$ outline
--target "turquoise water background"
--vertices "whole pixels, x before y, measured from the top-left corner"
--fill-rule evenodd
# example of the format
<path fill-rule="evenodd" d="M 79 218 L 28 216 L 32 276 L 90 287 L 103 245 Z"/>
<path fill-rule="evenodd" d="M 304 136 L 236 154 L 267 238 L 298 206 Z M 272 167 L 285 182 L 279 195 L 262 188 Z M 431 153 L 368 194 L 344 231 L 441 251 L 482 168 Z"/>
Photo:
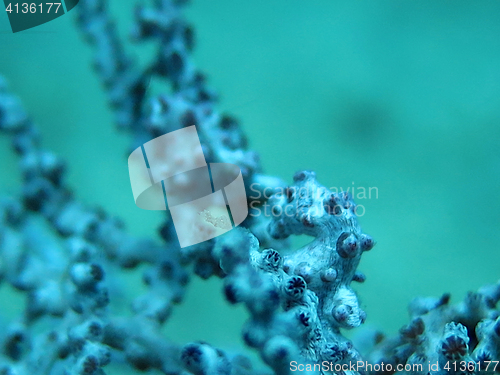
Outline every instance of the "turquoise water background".
<path fill-rule="evenodd" d="M 313 1 L 257 0 L 253 1 L 201 0 L 193 2 L 184 12 L 196 29 L 197 45 L 194 55 L 197 66 L 207 73 L 211 86 L 221 94 L 220 109 L 239 118 L 254 150 L 259 152 L 266 172 L 290 181 L 295 170 L 314 169 L 320 182 L 329 187 L 353 189 L 373 188 L 371 199 L 355 199 L 367 209 L 360 219 L 363 229 L 378 242 L 371 252 L 364 254 L 359 269 L 367 275 L 367 282 L 354 286 L 368 315 L 366 325 L 393 335 L 407 320 L 406 306 L 415 296 L 438 296 L 449 291 L 455 303 L 469 291 L 500 279 L 500 240 L 500 1 Z M 114 130 L 113 119 L 96 76 L 90 71 L 91 51 L 74 28 L 74 11 L 43 26 L 12 35 L 5 12 L 0 14 L 0 73 L 8 79 L 11 90 L 18 94 L 44 134 L 44 145 L 65 158 L 69 165 L 68 181 L 83 202 L 96 204 L 123 218 L 133 234 L 155 236 L 159 214 L 139 210 L 133 203 L 126 162 L 129 137 Z M 203 281 L 193 278 L 184 302 L 173 313 L 165 328 L 166 334 L 181 345 L 192 340 L 204 340 L 225 349 L 243 347 L 239 331 L 247 315 L 243 307 L 226 305 L 221 294 L 221 280 Z M 0 138 L 0 192 L 15 193 L 20 184 L 15 160 L 5 137 Z M 134 1 L 109 1 L 123 38 L 130 28 Z M 8 316 L 17 313 L 23 300 L 4 285 L 0 290 L 0 307 Z M 128 47 L 139 61 L 146 62 L 154 49 L 154 44 Z M 142 291 L 139 272 L 132 272 L 125 278 L 131 296 Z M 161 83 L 155 81 L 154 90 L 162 91 Z"/>

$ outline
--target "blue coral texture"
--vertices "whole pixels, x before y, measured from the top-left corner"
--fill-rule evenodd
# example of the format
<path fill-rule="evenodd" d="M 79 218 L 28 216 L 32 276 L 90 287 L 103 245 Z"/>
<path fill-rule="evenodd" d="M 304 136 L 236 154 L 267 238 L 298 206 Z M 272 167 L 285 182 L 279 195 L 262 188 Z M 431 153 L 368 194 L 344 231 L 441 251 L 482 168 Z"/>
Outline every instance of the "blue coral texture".
<path fill-rule="evenodd" d="M 5 13 L 0 18 L 0 375 L 86 375 L 147 374 L 184 375 L 351 374 L 492 375 L 500 373 L 500 150 L 500 4 L 496 2 L 374 1 L 362 3 L 325 0 L 315 2 L 204 0 L 80 0 L 72 12 L 32 29 L 12 34 Z M 134 203 L 127 166 L 128 154 L 153 138 L 195 125 L 206 163 L 234 163 L 242 172 L 249 213 L 243 224 L 205 242 L 181 248 L 170 211 L 142 211 Z M 186 190 L 197 182 L 186 180 Z"/>

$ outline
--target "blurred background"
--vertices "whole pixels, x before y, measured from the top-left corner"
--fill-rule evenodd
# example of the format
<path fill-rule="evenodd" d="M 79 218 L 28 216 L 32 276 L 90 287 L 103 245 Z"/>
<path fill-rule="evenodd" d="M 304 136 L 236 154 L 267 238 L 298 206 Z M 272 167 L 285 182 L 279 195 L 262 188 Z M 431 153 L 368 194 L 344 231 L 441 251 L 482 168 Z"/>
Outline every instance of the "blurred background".
<path fill-rule="evenodd" d="M 197 44 L 194 56 L 196 63 L 209 77 L 210 86 L 220 92 L 220 110 L 237 116 L 250 140 L 250 147 L 260 153 L 265 171 L 291 182 L 293 173 L 301 169 L 314 169 L 321 184 L 340 189 L 355 188 L 354 199 L 366 209 L 360 221 L 364 231 L 375 238 L 377 247 L 364 255 L 359 269 L 367 275 L 367 282 L 355 285 L 368 316 L 366 325 L 393 335 L 408 320 L 406 306 L 415 296 L 438 296 L 449 291 L 455 303 L 469 291 L 500 279 L 500 194 L 500 1 L 347 1 L 318 0 L 313 2 L 281 0 L 268 1 L 198 0 L 185 9 L 186 18 L 195 26 Z M 124 219 L 132 233 L 155 237 L 159 214 L 138 209 L 132 198 L 126 161 L 129 137 L 116 132 L 100 84 L 90 68 L 91 52 L 74 27 L 74 11 L 42 26 L 12 35 L 6 13 L 0 11 L 0 74 L 5 76 L 43 132 L 45 146 L 63 156 L 69 164 L 68 181 L 84 203 L 101 206 Z M 239 332 L 247 314 L 242 306 L 228 306 L 221 295 L 221 280 L 202 281 L 194 277 L 185 299 L 166 324 L 165 333 L 179 344 L 202 339 L 225 349 L 243 347 Z M 0 139 L 0 193 L 17 193 L 20 176 L 5 136 Z M 131 26 L 134 0 L 108 1 L 121 35 L 126 38 Z M 15 314 L 23 300 L 4 285 L 0 288 L 0 309 L 7 315 Z M 128 45 L 128 51 L 140 61 L 148 61 L 155 45 Z M 141 293 L 139 272 L 132 272 L 125 278 L 131 295 Z M 357 194 L 365 187 L 366 197 Z"/>

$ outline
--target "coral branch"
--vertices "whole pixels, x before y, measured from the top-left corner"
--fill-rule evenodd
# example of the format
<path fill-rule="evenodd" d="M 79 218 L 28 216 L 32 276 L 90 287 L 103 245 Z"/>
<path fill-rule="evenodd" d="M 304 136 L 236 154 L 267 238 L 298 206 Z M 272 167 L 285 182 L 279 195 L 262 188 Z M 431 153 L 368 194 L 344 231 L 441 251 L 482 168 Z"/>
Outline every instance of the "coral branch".
<path fill-rule="evenodd" d="M 241 226 L 213 239 L 181 250 L 170 217 L 166 216 L 160 228 L 162 243 L 129 235 L 120 220 L 78 201 L 64 181 L 66 166 L 60 157 L 42 148 L 39 132 L 20 103 L 0 76 L 0 130 L 12 137 L 13 149 L 20 159 L 22 189 L 18 196 L 0 200 L 0 278 L 27 297 L 23 312 L 0 332 L 0 374 L 56 374 L 101 375 L 110 361 L 124 361 L 137 370 L 155 369 L 165 374 L 249 375 L 257 372 L 243 355 L 231 355 L 204 342 L 173 344 L 159 333 L 174 305 L 181 302 L 191 272 L 205 279 L 214 275 L 223 278 L 225 298 L 232 304 L 243 303 L 250 315 L 241 332 L 244 340 L 276 374 L 292 373 L 291 362 L 311 365 L 312 373 L 345 371 L 320 371 L 319 364 L 349 365 L 364 359 L 341 330 L 361 326 L 366 316 L 350 283 L 365 281 L 366 277 L 357 270 L 362 254 L 375 246 L 372 238 L 362 232 L 356 217 L 356 205 L 347 193 L 333 193 L 317 182 L 314 172 L 300 171 L 294 177 L 294 185 L 286 187 L 280 178 L 263 175 L 257 154 L 247 149 L 247 139 L 235 118 L 216 111 L 217 98 L 191 60 L 194 37 L 193 29 L 183 20 L 180 7 L 185 1 L 157 0 L 136 9 L 132 38 L 135 42 L 156 41 L 158 48 L 151 61 L 142 68 L 126 52 L 103 0 L 79 0 L 77 24 L 94 51 L 94 67 L 108 97 L 118 127 L 132 134 L 132 150 L 165 133 L 195 125 L 203 151 L 193 157 L 192 147 L 181 142 L 170 146 L 177 156 L 169 159 L 163 147 L 153 150 L 151 162 L 161 165 L 160 171 L 168 171 L 174 163 L 191 166 L 196 158 L 239 165 L 245 182 L 258 195 L 247 197 L 252 214 Z M 368 356 L 370 363 L 392 365 L 391 374 L 402 364 L 405 373 L 425 373 L 429 371 L 407 371 L 403 365 L 440 364 L 433 374 L 445 374 L 447 364 L 474 361 L 474 369 L 448 371 L 455 373 L 494 373 L 487 363 L 500 359 L 500 283 L 470 293 L 461 304 L 449 306 L 449 294 L 437 299 L 416 299 L 410 306 L 411 323 L 402 328 L 398 337 L 381 341 Z M 142 265 L 146 293 L 130 301 L 130 316 L 113 315 L 113 309 L 120 301 L 119 279 L 124 270 Z M 195 178 L 176 178 L 165 186 L 166 192 L 196 189 Z M 229 224 L 213 211 L 194 212 L 215 228 L 229 229 Z M 155 77 L 168 83 L 167 94 L 155 95 L 148 94 L 148 83 Z M 286 239 L 293 235 L 311 235 L 311 242 L 295 251 Z M 270 207 L 271 215 L 261 212 L 263 207 Z M 275 192 L 269 200 L 265 195 L 266 190 Z"/>

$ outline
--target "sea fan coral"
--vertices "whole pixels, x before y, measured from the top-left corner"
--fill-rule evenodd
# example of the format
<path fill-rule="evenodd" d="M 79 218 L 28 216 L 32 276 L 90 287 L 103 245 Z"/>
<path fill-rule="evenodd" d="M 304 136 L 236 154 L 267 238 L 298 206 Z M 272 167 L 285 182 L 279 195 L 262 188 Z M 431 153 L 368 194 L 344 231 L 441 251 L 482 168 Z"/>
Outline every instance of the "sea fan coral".
<path fill-rule="evenodd" d="M 365 281 L 366 277 L 357 270 L 362 255 L 373 248 L 374 240 L 360 229 L 355 201 L 347 192 L 332 191 L 319 183 L 313 171 L 297 171 L 290 186 L 277 177 L 263 175 L 257 154 L 247 148 L 246 137 L 234 117 L 217 112 L 217 97 L 192 61 L 193 31 L 180 14 L 182 0 L 156 0 L 135 10 L 134 41 L 156 40 L 158 48 L 154 59 L 141 68 L 126 53 L 103 0 L 81 0 L 76 9 L 78 27 L 94 51 L 94 68 L 106 93 L 118 127 L 132 135 L 131 150 L 163 134 L 193 126 L 200 136 L 203 158 L 209 163 L 230 163 L 239 166 L 246 186 L 259 194 L 247 197 L 250 215 L 241 226 L 211 240 L 181 249 L 170 215 L 166 212 L 159 230 L 162 242 L 135 237 L 127 232 L 122 221 L 102 210 L 82 204 L 65 181 L 66 165 L 60 157 L 42 147 L 40 132 L 17 98 L 0 78 L 0 130 L 11 137 L 13 149 L 21 161 L 22 189 L 17 195 L 0 200 L 0 270 L 2 279 L 27 297 L 23 312 L 1 330 L 0 373 L 12 375 L 35 374 L 103 374 L 109 364 L 124 363 L 140 371 L 155 370 L 165 374 L 224 375 L 303 372 L 320 373 L 492 373 L 499 370 L 495 363 L 500 357 L 500 315 L 497 306 L 500 295 L 500 284 L 484 287 L 455 306 L 449 305 L 449 294 L 437 299 L 416 299 L 410 306 L 411 323 L 401 329 L 399 337 L 383 339 L 379 334 L 370 353 L 361 353 L 342 331 L 360 326 L 367 319 L 351 283 Z M 250 316 L 242 328 L 242 337 L 247 346 L 256 350 L 269 368 L 265 370 L 254 369 L 248 358 L 203 342 L 173 343 L 160 332 L 176 304 L 181 304 L 191 273 L 205 279 L 215 275 L 223 280 L 223 294 L 229 303 L 244 305 Z M 130 311 L 123 313 L 119 278 L 132 268 L 140 269 L 145 292 L 130 302 Z M 169 94 L 152 95 L 147 91 L 151 77 L 168 81 Z M 227 226 L 214 211 L 193 212 L 215 227 Z M 196 179 L 175 180 L 170 190 L 196 188 Z M 294 250 L 288 236 L 309 235 L 311 242 Z M 155 163 L 161 163 L 165 172 L 172 162 L 160 148 L 154 153 Z M 196 163 L 189 147 L 179 147 L 180 163 Z"/>

